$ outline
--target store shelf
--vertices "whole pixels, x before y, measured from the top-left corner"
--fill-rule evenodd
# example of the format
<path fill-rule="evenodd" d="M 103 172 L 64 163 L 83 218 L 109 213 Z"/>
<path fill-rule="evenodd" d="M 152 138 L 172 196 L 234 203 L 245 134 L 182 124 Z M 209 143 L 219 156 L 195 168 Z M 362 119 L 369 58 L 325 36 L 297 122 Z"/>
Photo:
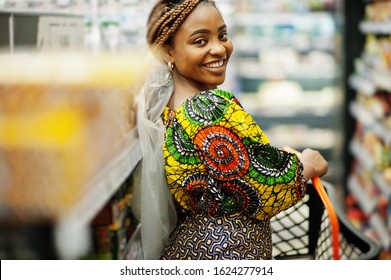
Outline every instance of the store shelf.
<path fill-rule="evenodd" d="M 370 129 L 375 133 L 383 140 L 386 145 L 391 143 L 391 133 L 390 129 L 386 127 L 381 123 L 379 122 L 371 111 L 363 105 L 359 103 L 356 101 L 352 101 L 349 105 L 350 112 L 354 118 L 366 127 Z"/>
<path fill-rule="evenodd" d="M 8 51 L 12 53 L 16 52 L 56 50 L 79 50 L 83 49 L 84 39 L 84 16 L 80 14 L 63 13 L 55 11 L 51 12 L 23 10 L 10 10 L 0 9 L 0 47 L 1 51 Z"/>
<path fill-rule="evenodd" d="M 350 145 L 350 150 L 352 154 L 358 161 L 361 165 L 365 166 L 366 171 L 367 170 L 372 170 L 373 176 L 373 180 L 376 185 L 381 191 L 385 197 L 391 197 L 391 187 L 384 179 L 381 173 L 376 167 L 375 159 L 369 154 L 363 145 L 360 144 L 357 140 L 353 140 Z M 356 185 L 358 184 L 357 180 L 356 182 L 355 180 Z"/>
<path fill-rule="evenodd" d="M 89 249 L 90 241 L 89 223 L 116 191 L 121 184 L 131 173 L 141 159 L 142 156 L 136 129 L 133 129 L 120 143 L 116 153 L 109 162 L 102 167 L 97 174 L 83 190 L 80 197 L 69 211 L 61 215 L 55 227 L 55 241 L 58 252 L 61 259 L 77 259 L 85 255 Z"/>
<path fill-rule="evenodd" d="M 362 22 L 359 25 L 360 31 L 365 34 L 384 34 L 386 35 L 391 33 L 391 20 L 383 22 L 379 22 L 367 20 Z"/>
<path fill-rule="evenodd" d="M 374 180 L 377 185 L 381 191 L 384 196 L 387 197 L 391 198 L 391 185 L 387 183 L 382 175 L 379 171 L 375 171 L 374 174 Z"/>
<path fill-rule="evenodd" d="M 374 83 L 367 77 L 357 74 L 352 74 L 349 78 L 348 82 L 349 82 L 350 87 L 361 93 L 362 93 L 368 96 L 373 96 L 376 90 L 376 87 Z"/>
<path fill-rule="evenodd" d="M 357 140 L 352 140 L 350 144 L 350 151 L 355 158 L 367 169 L 371 169 L 375 168 L 376 164 L 375 160 L 374 159 L 371 155 L 365 148 L 364 146 L 360 144 Z"/>
<path fill-rule="evenodd" d="M 388 109 L 383 109 L 381 104 L 388 104 L 387 96 L 391 91 L 391 69 L 387 59 L 389 53 L 391 26 L 389 16 L 391 0 L 384 1 L 359 1 L 355 3 L 347 3 L 347 11 L 355 9 L 352 13 L 346 12 L 346 16 L 353 15 L 354 19 L 345 34 L 354 34 L 356 41 L 349 45 L 349 52 L 354 50 L 354 57 L 347 53 L 345 54 L 350 57 L 352 68 L 348 70 L 347 83 L 351 90 L 351 95 L 347 99 L 349 112 L 353 120 L 357 122 L 356 131 L 352 133 L 348 149 L 353 158 L 351 171 L 348 181 L 348 189 L 357 200 L 360 208 L 364 211 L 368 218 L 369 230 L 375 232 L 374 238 L 378 240 L 384 250 L 389 250 L 391 245 L 391 230 L 390 225 L 391 213 L 384 208 L 390 205 L 391 193 L 391 186 L 385 179 L 386 172 L 390 167 L 391 162 L 388 156 L 391 142 L 391 131 L 387 124 L 388 120 Z M 363 186 L 359 186 L 361 181 L 369 189 L 367 194 Z M 357 140 L 362 138 L 362 143 Z"/>
<path fill-rule="evenodd" d="M 377 212 L 377 207 L 379 203 L 377 198 L 369 197 L 365 192 L 360 184 L 358 180 L 355 176 L 350 176 L 348 180 L 348 189 L 354 196 L 357 200 L 359 206 L 364 212 L 368 216 L 368 220 L 371 227 L 376 233 L 383 248 L 390 248 L 391 244 L 391 235 L 386 226 L 383 220 Z"/>
<path fill-rule="evenodd" d="M 364 64 L 361 62 L 360 69 L 357 73 L 353 74 L 349 77 L 349 85 L 354 89 L 364 95 L 369 96 L 373 96 L 376 92 L 376 90 L 381 89 L 391 91 L 391 79 L 388 78 L 391 76 L 391 70 L 387 69 L 375 69 L 371 66 L 370 66 L 368 62 Z M 363 62 L 365 59 L 363 57 Z"/>
<path fill-rule="evenodd" d="M 369 225 L 376 233 L 381 245 L 385 249 L 389 249 L 391 245 L 391 233 L 387 228 L 387 222 L 380 215 L 378 208 L 380 204 L 380 194 L 369 195 L 360 184 L 357 177 L 354 173 L 349 176 L 347 187 L 349 192 L 357 199 L 359 207 L 361 208 L 368 217 Z M 367 151 L 365 147 L 356 140 L 352 140 L 350 144 L 350 151 L 353 157 L 368 171 L 373 175 L 369 178 L 380 192 L 382 196 L 389 199 L 391 196 L 391 187 L 384 179 L 381 173 L 381 170 L 376 167 L 376 162 L 372 155 Z M 355 102 L 350 103 L 352 114 L 362 123 L 375 131 L 375 127 L 379 128 L 379 125 L 370 113 L 362 106 Z M 383 139 L 389 139 L 382 134 L 381 130 L 377 129 L 377 134 L 381 135 Z"/>
<path fill-rule="evenodd" d="M 126 252 L 123 257 L 123 259 L 130 260 L 143 260 L 143 256 L 141 244 L 141 224 L 139 224 L 133 233 L 133 234 L 126 247 Z"/>
<path fill-rule="evenodd" d="M 383 248 L 387 250 L 391 248 L 391 234 L 387 228 L 385 227 L 383 219 L 382 219 L 378 213 L 375 213 L 370 216 L 369 221 L 370 225 L 375 231 Z"/>
<path fill-rule="evenodd" d="M 75 17 L 82 17 L 86 16 L 84 14 L 74 13 L 68 13 L 70 12 L 55 10 L 57 11 L 41 10 L 32 10 L 27 8 L 23 9 L 1 9 L 0 7 L 0 14 L 22 15 L 25 16 L 54 16 Z"/>
<path fill-rule="evenodd" d="M 378 199 L 371 197 L 368 195 L 360 184 L 358 178 L 353 175 L 349 177 L 348 182 L 348 188 L 351 193 L 353 193 L 357 200 L 361 209 L 363 210 L 366 215 L 371 216 L 374 211 L 376 211 L 376 210 L 378 203 Z"/>
<path fill-rule="evenodd" d="M 297 124 L 304 125 L 315 128 L 329 128 L 330 124 L 330 120 L 334 117 L 328 114 L 322 115 L 320 116 L 310 112 L 304 112 L 302 113 L 296 113 L 283 115 L 285 114 L 283 113 L 274 116 L 270 115 L 253 114 L 254 120 L 264 129 L 268 129 L 277 125 L 282 125 L 280 124 L 289 125 L 293 125 Z"/>
<path fill-rule="evenodd" d="M 332 80 L 337 78 L 337 70 L 335 69 L 323 71 L 314 71 L 317 70 L 313 67 L 302 66 L 296 71 L 288 71 L 281 68 L 277 66 L 273 66 L 273 68 L 265 69 L 266 67 L 259 64 L 243 66 L 242 67 L 239 63 L 238 68 L 238 76 L 249 79 L 258 79 L 260 80 L 277 78 L 281 79 L 292 80 L 319 80 L 317 81 L 326 80 Z"/>
<path fill-rule="evenodd" d="M 319 22 L 323 20 L 334 21 L 335 16 L 334 12 L 324 11 L 305 11 L 303 12 L 269 12 L 239 13 L 235 15 L 235 25 L 240 26 L 247 26 L 251 25 L 260 26 L 267 25 L 265 26 L 276 25 L 285 25 L 289 24 L 294 25 L 300 25 L 304 24 L 308 21 L 313 22 Z M 312 26 L 308 26 L 309 28 Z"/>

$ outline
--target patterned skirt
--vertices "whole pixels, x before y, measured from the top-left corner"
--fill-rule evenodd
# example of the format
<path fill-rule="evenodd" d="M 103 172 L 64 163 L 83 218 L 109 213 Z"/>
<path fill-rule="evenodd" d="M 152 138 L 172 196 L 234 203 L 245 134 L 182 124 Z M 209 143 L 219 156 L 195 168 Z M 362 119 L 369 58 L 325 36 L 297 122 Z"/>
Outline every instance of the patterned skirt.
<path fill-rule="evenodd" d="M 185 218 L 172 233 L 164 249 L 161 259 L 166 260 L 221 260 L 225 259 L 236 260 L 246 260 L 272 259 L 272 249 L 271 228 L 270 221 L 259 221 L 247 216 L 237 214 L 233 215 L 226 214 L 212 215 L 205 213 L 190 213 Z"/>

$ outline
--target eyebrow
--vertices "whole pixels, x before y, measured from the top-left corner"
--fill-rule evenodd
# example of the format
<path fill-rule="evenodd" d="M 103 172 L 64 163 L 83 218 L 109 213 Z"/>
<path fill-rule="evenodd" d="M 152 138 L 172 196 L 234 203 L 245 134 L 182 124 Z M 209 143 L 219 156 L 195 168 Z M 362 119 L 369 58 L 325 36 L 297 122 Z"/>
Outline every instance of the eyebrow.
<path fill-rule="evenodd" d="M 189 38 L 195 35 L 200 34 L 208 34 L 212 32 L 208 29 L 199 29 L 195 31 L 189 36 Z M 226 28 L 228 27 L 226 26 L 228 25 L 224 24 L 218 28 L 218 32 L 219 32 L 225 29 Z"/>

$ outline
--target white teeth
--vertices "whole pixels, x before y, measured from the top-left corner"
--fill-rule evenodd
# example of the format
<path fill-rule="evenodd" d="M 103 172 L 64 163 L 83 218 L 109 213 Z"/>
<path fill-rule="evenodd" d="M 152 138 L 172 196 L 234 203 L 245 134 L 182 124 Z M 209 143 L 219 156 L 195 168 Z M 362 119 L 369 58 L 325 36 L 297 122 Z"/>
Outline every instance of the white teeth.
<path fill-rule="evenodd" d="M 212 63 L 205 65 L 209 68 L 217 68 L 223 66 L 224 62 L 223 60 L 220 61 Z"/>

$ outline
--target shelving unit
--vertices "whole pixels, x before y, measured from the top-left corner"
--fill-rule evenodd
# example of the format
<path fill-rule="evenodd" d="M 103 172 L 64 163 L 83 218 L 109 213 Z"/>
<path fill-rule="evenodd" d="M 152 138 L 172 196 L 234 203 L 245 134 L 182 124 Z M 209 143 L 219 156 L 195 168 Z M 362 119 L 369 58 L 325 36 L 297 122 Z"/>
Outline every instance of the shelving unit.
<path fill-rule="evenodd" d="M 93 51 L 103 51 L 116 52 L 125 51 L 136 46 L 146 48 L 146 43 L 144 35 L 146 32 L 146 21 L 150 8 L 154 4 L 153 0 L 138 1 L 130 0 L 106 0 L 102 1 L 92 0 L 91 3 L 93 6 L 86 15 L 85 19 L 86 23 L 87 43 L 88 47 Z"/>
<path fill-rule="evenodd" d="M 86 50 L 97 53 L 102 52 L 118 52 L 127 51 L 135 47 L 146 47 L 145 37 L 146 19 L 153 0 L 138 1 L 130 0 L 81 0 L 47 1 L 37 0 L 32 1 L 4 0 L 0 5 L 0 52 L 22 52 L 36 50 L 42 51 L 51 50 Z"/>
<path fill-rule="evenodd" d="M 24 54 L 28 62 L 31 54 L 64 51 L 68 51 L 81 59 L 72 58 L 70 64 L 58 62 L 57 67 L 52 67 L 52 71 L 44 71 L 38 79 L 53 72 L 70 71 L 64 74 L 74 78 L 79 75 L 81 81 L 85 75 L 84 54 L 90 53 L 107 55 L 113 53 L 128 52 L 137 57 L 140 50 L 139 46 L 144 44 L 145 22 L 152 1 L 113 0 L 86 1 L 82 0 L 56 1 L 11 1 L 0 2 L 0 49 L 2 57 L 6 57 L 10 54 Z M 127 134 L 122 136 L 121 140 L 113 147 L 105 147 L 110 153 L 103 166 L 99 165 L 94 175 L 86 184 L 69 194 L 65 191 L 73 200 L 61 211 L 41 216 L 45 205 L 39 205 L 39 196 L 49 200 L 58 190 L 44 189 L 48 193 L 33 194 L 37 201 L 32 211 L 18 211 L 17 223 L 12 218 L 13 213 L 0 201 L 0 257 L 6 259 L 54 259 L 105 258 L 140 258 L 139 237 L 139 226 L 135 228 L 133 233 L 120 253 L 95 255 L 97 236 L 102 233 L 94 233 L 96 226 L 92 224 L 105 208 L 115 212 L 122 211 L 118 207 L 123 207 L 124 201 L 118 206 L 114 198 L 123 192 L 122 188 L 132 177 L 133 172 L 141 159 L 141 153 L 135 128 Z M 112 235 L 124 235 L 123 230 L 115 230 L 114 225 L 108 224 L 102 226 L 110 229 L 105 233 Z M 109 63 L 108 67 L 114 67 L 113 72 L 127 70 L 134 63 L 129 61 L 127 67 L 120 63 L 114 66 Z M 67 151 L 62 155 L 60 150 L 60 155 L 53 153 L 53 163 L 58 165 L 61 156 L 67 157 Z M 0 165 L 8 169 L 8 162 L 2 159 L 3 148 L 0 142 Z M 0 192 L 6 190 L 7 178 L 0 178 Z M 117 105 L 111 109 L 122 112 L 127 105 Z M 113 223 L 118 223 L 115 218 L 125 219 L 123 217 L 113 217 L 119 213 L 112 213 Z M 122 71 L 114 78 L 115 82 L 121 79 Z M 128 58 L 137 61 L 139 57 L 133 58 L 127 53 Z M 108 74 L 99 81 L 110 79 Z M 144 65 L 136 71 L 143 73 Z M 118 89 L 114 89 L 110 94 L 116 95 Z M 114 246 L 106 244 L 99 244 L 104 247 Z M 61 86 L 54 91 L 61 92 Z M 112 119 L 118 117 L 113 112 Z M 59 73 L 54 79 L 62 77 Z M 128 82 L 133 77 L 126 77 Z M 31 192 L 31 185 L 26 192 Z M 4 71 L 5 63 L 0 70 Z M 138 73 L 125 73 L 132 75 Z M 113 248 L 103 248 L 109 250 Z"/>
<path fill-rule="evenodd" d="M 231 1 L 236 10 L 230 17 L 231 31 L 235 47 L 232 63 L 235 69 L 233 76 L 235 80 L 233 88 L 242 104 L 250 113 L 268 136 L 271 143 L 277 146 L 290 146 L 296 149 L 313 148 L 321 151 L 330 163 L 330 169 L 325 179 L 337 185 L 342 185 L 343 170 L 342 153 L 343 134 L 342 123 L 343 114 L 342 105 L 343 101 L 341 59 L 342 45 L 340 45 L 341 27 L 341 12 L 337 1 L 249 1 Z"/>
<path fill-rule="evenodd" d="M 79 198 L 69 210 L 61 215 L 55 226 L 55 241 L 60 259 L 78 259 L 85 256 L 90 248 L 86 247 L 91 244 L 89 227 L 91 222 L 96 215 L 105 205 L 118 189 L 121 184 L 129 177 L 141 159 L 142 155 L 135 127 L 119 144 L 119 149 L 112 157 L 96 174 L 97 174 L 85 188 L 81 193 Z"/>
<path fill-rule="evenodd" d="M 26 222 L 15 224 L 13 216 L 1 217 L 0 222 L 2 229 L 0 232 L 0 257 L 8 259 L 20 258 L 25 259 L 77 259 L 84 258 L 93 250 L 92 246 L 91 223 L 94 218 L 99 212 L 114 195 L 122 184 L 129 178 L 141 159 L 141 152 L 135 127 L 126 137 L 119 142 L 116 151 L 108 162 L 101 166 L 89 183 L 73 195 L 74 200 L 65 211 L 58 213 L 53 220 L 45 218 L 43 220 L 38 216 L 27 213 L 18 213 L 19 216 L 22 215 L 26 221 L 31 219 L 33 222 Z M 133 242 L 137 242 L 137 229 L 134 238 L 130 239 L 126 251 L 129 251 L 132 247 Z M 41 193 L 42 197 L 48 196 L 44 193 Z M 19 243 L 20 238 L 26 240 Z"/>
<path fill-rule="evenodd" d="M 380 244 L 385 252 L 390 252 L 391 246 L 391 180 L 389 174 L 391 170 L 391 119 L 390 115 L 391 97 L 391 19 L 391 1 L 386 0 L 382 1 L 363 1 L 359 3 L 362 13 L 356 24 L 356 28 L 351 31 L 364 38 L 359 52 L 353 59 L 353 66 L 347 78 L 348 87 L 354 92 L 348 99 L 347 109 L 356 125 L 349 140 L 348 149 L 352 157 L 352 162 L 347 180 L 347 193 L 355 199 L 365 218 L 359 226 L 362 230 L 366 232 Z M 347 10 L 353 7 L 347 6 Z"/>
<path fill-rule="evenodd" d="M 77 259 L 85 257 L 92 250 L 91 222 L 94 218 L 119 189 L 122 184 L 129 178 L 141 159 L 141 151 L 137 136 L 136 128 L 133 128 L 111 151 L 109 160 L 95 171 L 95 176 L 84 186 L 72 194 L 72 203 L 58 213 L 48 217 L 42 217 L 36 214 L 46 208 L 40 209 L 39 200 L 34 204 L 37 211 L 22 212 L 18 211 L 17 216 L 11 215 L 4 215 L 7 209 L 2 205 L 2 214 L 0 220 L 2 227 L 0 234 L 0 256 L 7 258 L 42 258 Z M 43 192 L 39 194 L 43 198 L 48 197 L 53 190 L 45 189 L 47 193 Z M 12 240 L 24 239 L 28 241 L 15 245 Z M 17 222 L 18 217 L 22 217 L 23 222 Z M 31 234 L 38 231 L 37 236 Z M 63 201 L 57 201 L 61 205 Z"/>
<path fill-rule="evenodd" d="M 84 45 L 84 15 L 63 13 L 59 12 L 36 12 L 25 9 L 21 10 L 5 9 L 0 9 L 0 48 L 2 52 L 7 52 L 12 53 L 16 52 L 35 51 L 57 50 L 68 51 L 78 49 L 83 49 Z"/>
<path fill-rule="evenodd" d="M 130 211 L 132 198 L 133 174 L 142 157 L 136 125 L 134 108 L 136 91 L 149 67 L 143 53 L 135 51 L 131 54 L 104 54 L 97 55 L 82 53 L 36 53 L 10 54 L 0 56 L 0 194 L 0 257 L 6 259 L 46 259 L 123 258 L 127 256 L 137 256 L 137 221 Z"/>

